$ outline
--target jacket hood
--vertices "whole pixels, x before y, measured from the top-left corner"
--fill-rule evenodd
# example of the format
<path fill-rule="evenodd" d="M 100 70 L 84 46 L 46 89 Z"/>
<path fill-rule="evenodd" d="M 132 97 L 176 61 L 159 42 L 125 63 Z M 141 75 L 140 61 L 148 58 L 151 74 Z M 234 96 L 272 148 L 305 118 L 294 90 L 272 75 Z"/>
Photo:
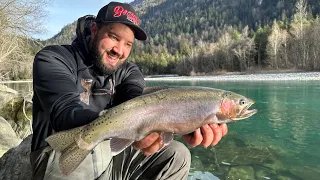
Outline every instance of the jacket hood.
<path fill-rule="evenodd" d="M 88 15 L 81 17 L 77 20 L 76 35 L 71 45 L 79 49 L 82 57 L 83 55 L 84 63 L 89 66 L 93 64 L 93 62 L 94 58 L 90 55 L 89 48 L 89 44 L 91 37 L 90 24 L 95 21 L 95 16 L 91 15 Z"/>

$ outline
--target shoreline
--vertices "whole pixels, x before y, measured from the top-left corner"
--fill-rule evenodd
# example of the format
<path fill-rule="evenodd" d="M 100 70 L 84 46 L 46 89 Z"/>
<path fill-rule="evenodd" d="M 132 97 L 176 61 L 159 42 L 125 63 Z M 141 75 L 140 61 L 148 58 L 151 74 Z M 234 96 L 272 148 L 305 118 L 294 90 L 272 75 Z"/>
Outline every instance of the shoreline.
<path fill-rule="evenodd" d="M 172 74 L 168 75 L 150 75 L 143 77 L 147 81 L 320 81 L 320 72 L 291 72 L 287 73 L 263 73 L 259 74 L 255 73 L 247 74 L 226 74 L 212 75 L 190 76 L 180 76 Z M 28 79 L 27 80 L 11 81 L 0 81 L 0 84 L 23 83 L 32 83 L 32 80 Z"/>
<path fill-rule="evenodd" d="M 19 83 L 32 83 L 32 80 L 26 79 L 28 80 L 21 80 L 15 81 L 11 80 L 5 81 L 0 81 L 0 84 L 4 84 Z"/>
<path fill-rule="evenodd" d="M 172 75 L 166 76 L 165 75 L 161 76 L 162 75 L 151 77 L 145 77 L 146 82 L 147 81 L 186 81 L 224 81 L 320 81 L 320 72 L 299 72 L 295 73 L 275 73 L 259 74 L 253 73 L 255 74 L 230 74 L 218 75 L 196 76 L 176 76 Z"/>

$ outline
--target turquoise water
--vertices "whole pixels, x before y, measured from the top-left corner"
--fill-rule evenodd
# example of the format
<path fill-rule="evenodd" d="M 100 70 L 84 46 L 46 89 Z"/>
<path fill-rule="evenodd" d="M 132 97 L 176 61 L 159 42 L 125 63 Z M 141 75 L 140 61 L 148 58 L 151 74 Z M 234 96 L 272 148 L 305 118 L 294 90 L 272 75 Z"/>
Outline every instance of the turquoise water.
<path fill-rule="evenodd" d="M 184 86 L 202 86 L 218 88 L 232 91 L 246 96 L 256 101 L 252 108 L 258 109 L 258 113 L 246 120 L 234 123 L 228 124 L 229 133 L 214 147 L 206 149 L 200 147 L 190 148 L 192 155 L 192 171 L 210 172 L 221 179 L 320 179 L 320 121 L 320 81 L 309 81 L 251 82 L 214 82 L 192 81 L 174 82 L 164 81 L 160 82 L 148 81 L 147 86 L 163 85 Z"/>

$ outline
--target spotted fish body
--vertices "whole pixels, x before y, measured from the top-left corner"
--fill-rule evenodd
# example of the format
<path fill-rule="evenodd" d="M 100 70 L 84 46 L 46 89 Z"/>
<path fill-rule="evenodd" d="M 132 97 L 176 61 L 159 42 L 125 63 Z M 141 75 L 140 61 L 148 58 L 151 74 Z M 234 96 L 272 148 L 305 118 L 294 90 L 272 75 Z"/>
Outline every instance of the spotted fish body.
<path fill-rule="evenodd" d="M 250 117 L 258 111 L 247 109 L 255 102 L 243 96 L 229 91 L 203 87 L 158 87 L 156 88 L 147 88 L 142 96 L 137 97 L 108 110 L 102 111 L 97 119 L 90 123 L 84 126 L 65 131 L 59 132 L 47 138 L 46 140 L 54 150 L 63 152 L 60 158 L 60 169 L 63 174 L 68 175 L 76 168 L 96 145 L 105 140 L 109 139 L 112 153 L 115 155 L 119 153 L 129 146 L 135 141 L 139 141 L 152 132 L 159 132 L 163 138 L 164 144 L 169 144 L 172 140 L 174 134 L 184 135 L 192 132 L 203 125 L 210 124 L 226 123 L 239 120 Z"/>

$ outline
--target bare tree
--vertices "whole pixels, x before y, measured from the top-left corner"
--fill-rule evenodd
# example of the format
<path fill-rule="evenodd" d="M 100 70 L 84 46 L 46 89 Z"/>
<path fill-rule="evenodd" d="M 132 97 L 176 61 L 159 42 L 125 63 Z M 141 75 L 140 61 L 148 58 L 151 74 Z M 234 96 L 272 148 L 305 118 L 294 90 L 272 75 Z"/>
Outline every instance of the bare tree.
<path fill-rule="evenodd" d="M 0 0 L 0 30 L 5 30 L 6 32 L 17 33 L 20 35 L 30 35 L 34 33 L 39 33 L 43 32 L 43 25 L 46 19 L 47 14 L 44 8 L 48 5 L 49 0 Z"/>
<path fill-rule="evenodd" d="M 228 52 L 230 52 L 230 48 L 233 43 L 233 41 L 232 37 L 229 32 L 225 31 L 222 36 L 218 39 L 218 44 L 219 52 L 220 56 L 223 56 L 223 58 L 224 59 L 218 58 L 218 65 L 219 64 L 223 67 L 221 68 L 225 68 L 229 70 L 234 70 L 234 65 L 232 55 L 233 54 Z M 221 63 L 224 62 L 226 63 Z M 220 62 L 219 60 L 220 59 Z M 223 65 L 224 64 L 226 65 Z"/>
<path fill-rule="evenodd" d="M 269 57 L 269 61 L 271 66 L 272 67 L 276 69 L 280 68 L 279 67 L 279 50 L 281 43 L 281 31 L 279 26 L 276 20 L 274 20 L 272 27 L 271 33 L 269 37 L 268 36 L 267 52 Z"/>
<path fill-rule="evenodd" d="M 287 31 L 288 30 L 282 30 L 281 37 L 281 41 L 280 54 L 283 58 L 284 63 L 283 66 L 285 68 L 289 68 L 288 50 L 288 41 L 289 35 Z"/>
<path fill-rule="evenodd" d="M 320 68 L 319 58 L 320 56 L 320 22 L 319 18 L 317 18 L 314 20 L 314 24 L 309 28 L 308 27 L 308 32 L 309 36 L 308 37 L 308 41 L 310 44 L 309 52 L 310 56 L 310 59 L 308 65 L 308 69 L 315 70 L 319 70 Z"/>
<path fill-rule="evenodd" d="M 308 25 L 307 12 L 307 4 L 306 0 L 298 0 L 295 5 L 296 11 L 295 15 L 294 13 L 293 21 L 291 25 L 291 33 L 296 37 L 294 37 L 297 41 L 299 45 L 298 50 L 299 56 L 296 58 L 300 59 L 300 63 L 301 68 L 305 68 L 306 66 L 306 62 L 308 59 L 308 54 L 307 43 L 306 41 L 304 28 Z"/>
<path fill-rule="evenodd" d="M 296 14 L 294 16 L 295 21 L 299 22 L 300 27 L 299 30 L 300 28 L 299 32 L 301 38 L 303 34 L 303 26 L 304 22 L 307 18 L 307 4 L 306 0 L 298 0 L 295 5 L 297 13 L 296 11 Z"/>
<path fill-rule="evenodd" d="M 252 55 L 254 47 L 254 40 L 251 38 L 247 37 L 233 44 L 232 50 L 234 54 L 235 54 L 239 61 L 240 69 L 240 71 L 244 71 L 248 68 L 252 66 L 252 63 L 253 59 L 251 55 Z"/>
<path fill-rule="evenodd" d="M 30 51 L 29 40 L 30 35 L 37 33 L 41 33 L 44 29 L 43 30 L 43 25 L 45 18 L 46 12 L 44 9 L 49 2 L 46 0 L 0 0 L 0 62 L 2 65 L 0 68 L 0 76 L 4 77 L 4 76 L 9 74 L 10 77 L 16 76 L 23 71 L 30 76 L 31 72 L 32 64 L 32 55 Z"/>

